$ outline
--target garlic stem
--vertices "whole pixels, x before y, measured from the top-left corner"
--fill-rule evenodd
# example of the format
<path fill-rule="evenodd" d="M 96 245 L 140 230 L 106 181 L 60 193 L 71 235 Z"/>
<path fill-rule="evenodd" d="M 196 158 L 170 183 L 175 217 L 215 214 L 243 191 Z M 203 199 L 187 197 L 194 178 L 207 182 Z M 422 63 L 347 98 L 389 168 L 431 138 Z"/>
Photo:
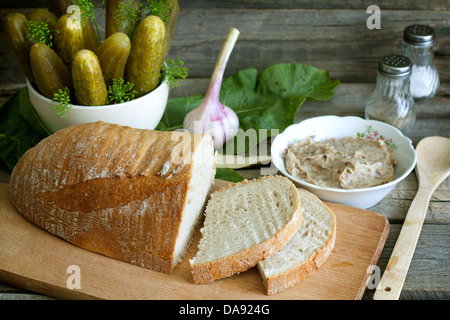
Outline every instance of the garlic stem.
<path fill-rule="evenodd" d="M 219 95 L 225 69 L 232 51 L 234 47 L 238 37 L 240 33 L 236 28 L 231 27 L 225 40 L 223 44 L 215 65 L 210 82 L 206 95 L 210 101 L 216 101 L 219 99 Z"/>

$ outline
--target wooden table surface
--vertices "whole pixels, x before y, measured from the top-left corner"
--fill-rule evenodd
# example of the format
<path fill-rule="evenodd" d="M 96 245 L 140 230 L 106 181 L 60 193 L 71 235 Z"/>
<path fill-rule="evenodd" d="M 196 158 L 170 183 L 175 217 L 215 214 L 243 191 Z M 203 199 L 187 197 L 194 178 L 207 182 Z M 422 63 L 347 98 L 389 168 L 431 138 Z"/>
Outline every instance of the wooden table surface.
<path fill-rule="evenodd" d="M 426 218 L 400 299 L 450 299 L 450 271 L 449 258 L 450 236 L 450 179 L 446 179 L 435 192 L 431 200 Z M 417 190 L 417 183 L 415 173 L 413 172 L 402 182 L 380 203 L 368 209 L 386 215 L 390 223 L 390 233 L 379 260 L 378 265 L 383 272 L 389 258 L 410 204 Z M 305 103 L 297 114 L 298 120 L 313 116 L 330 114 L 363 116 L 363 105 L 374 86 L 369 84 L 345 84 L 339 86 L 336 91 L 336 95 L 328 102 Z M 446 108 L 447 112 L 437 112 L 434 117 L 424 116 L 419 112 L 416 124 L 407 134 L 413 141 L 414 147 L 420 139 L 427 136 L 434 135 L 448 136 L 449 124 L 450 86 L 444 86 L 439 92 L 438 96 L 435 100 L 420 104 L 419 109 L 430 111 L 436 108 Z M 36 299 L 44 297 L 8 286 L 0 283 L 0 299 Z M 171 96 L 183 95 L 188 92 L 201 91 L 201 87 L 206 88 L 208 80 L 188 80 L 179 88 L 172 91 Z M 238 171 L 245 177 L 250 178 L 259 176 L 259 169 L 243 169 Z M 3 164 L 0 170 L 0 182 L 8 182 L 10 172 Z M 0 85 L 1 98 L 3 101 L 11 90 L 4 90 Z M 364 299 L 371 299 L 373 295 L 373 290 L 366 290 Z"/>
<path fill-rule="evenodd" d="M 308 63 L 329 71 L 332 78 L 338 78 L 341 82 L 334 97 L 324 102 L 305 102 L 296 115 L 296 122 L 318 115 L 350 115 L 364 117 L 364 106 L 375 86 L 376 60 L 383 55 L 396 52 L 403 27 L 412 23 L 421 23 L 433 25 L 437 31 L 439 43 L 435 60 L 441 75 L 441 87 L 433 100 L 417 103 L 417 119 L 415 125 L 405 133 L 413 142 L 414 148 L 422 138 L 434 135 L 450 137 L 450 6 L 448 1 L 412 1 L 406 6 L 394 1 L 386 1 L 382 10 L 382 26 L 380 30 L 368 30 L 365 24 L 367 19 L 366 8 L 360 1 L 348 2 L 340 8 L 334 1 L 323 0 L 312 3 L 305 1 L 260 1 L 257 6 L 254 1 L 206 1 L 180 0 L 181 11 L 171 56 L 180 56 L 190 70 L 189 79 L 170 92 L 170 97 L 180 97 L 205 92 L 214 63 L 222 41 L 230 25 L 240 29 L 241 35 L 227 69 L 226 77 L 242 68 L 251 66 L 260 70 L 272 64 L 285 62 Z M 400 299 L 450 299 L 450 179 L 445 179 L 432 196 L 425 221 Z M 391 224 L 389 235 L 378 263 L 382 273 L 385 269 L 410 204 L 417 191 L 417 181 L 414 171 L 378 204 L 368 209 L 384 214 Z M 24 87 L 24 82 L 4 41 L 0 41 L 0 104 L 19 88 Z M 43 296 L 4 284 L 0 284 L 0 299 L 48 299 Z M 8 12 L 17 11 L 27 12 L 32 7 L 45 7 L 45 1 L 22 1 L 19 9 L 17 3 L 6 1 L 0 8 L 0 19 Z M 0 163 L 0 182 L 8 182 L 10 172 L 4 163 Z M 259 177 L 259 169 L 241 169 L 240 174 L 247 178 Z M 374 290 L 366 289 L 363 299 L 372 299 Z M 1 28 L 0 39 L 5 39 Z"/>

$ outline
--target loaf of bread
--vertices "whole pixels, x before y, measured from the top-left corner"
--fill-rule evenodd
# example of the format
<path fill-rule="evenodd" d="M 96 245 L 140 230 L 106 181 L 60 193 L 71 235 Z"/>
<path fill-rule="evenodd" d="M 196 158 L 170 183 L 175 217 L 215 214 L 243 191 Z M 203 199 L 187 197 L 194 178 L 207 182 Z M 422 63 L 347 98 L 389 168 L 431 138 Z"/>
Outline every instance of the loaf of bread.
<path fill-rule="evenodd" d="M 268 295 L 275 294 L 300 282 L 321 266 L 329 257 L 334 247 L 336 235 L 336 219 L 334 214 L 321 200 L 311 193 L 302 189 L 298 189 L 302 211 L 302 224 L 292 239 L 280 250 L 270 257 L 259 262 L 257 266 L 261 275 Z"/>
<path fill-rule="evenodd" d="M 293 183 L 284 177 L 276 176 L 269 176 L 233 184 L 212 193 L 206 209 L 204 226 L 201 230 L 202 236 L 200 240 L 196 256 L 190 260 L 193 281 L 198 284 L 211 282 L 217 279 L 224 278 L 246 270 L 254 266 L 262 259 L 270 256 L 282 248 L 292 237 L 300 226 L 302 220 L 302 216 L 298 193 Z"/>
<path fill-rule="evenodd" d="M 60 130 L 26 152 L 16 165 L 11 175 L 10 186 L 10 200 L 20 213 L 35 224 L 79 247 L 150 269 L 170 273 L 183 257 L 199 222 L 215 175 L 213 142 L 210 136 L 176 132 L 162 132 L 138 129 L 100 122 L 78 125 Z"/>

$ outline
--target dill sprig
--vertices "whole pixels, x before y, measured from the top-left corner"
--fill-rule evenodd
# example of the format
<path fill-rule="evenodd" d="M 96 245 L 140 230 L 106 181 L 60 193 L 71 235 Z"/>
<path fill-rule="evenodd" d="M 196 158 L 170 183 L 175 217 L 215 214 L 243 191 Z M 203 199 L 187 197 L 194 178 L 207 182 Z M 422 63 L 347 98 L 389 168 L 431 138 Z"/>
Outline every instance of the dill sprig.
<path fill-rule="evenodd" d="M 86 25 L 86 21 L 90 20 L 89 19 L 93 21 L 96 28 L 98 39 L 100 43 L 101 41 L 101 35 L 99 27 L 96 19 L 95 10 L 96 6 L 94 5 L 93 1 L 85 0 L 74 0 L 74 4 L 78 6 L 80 8 L 82 20 L 82 25 L 84 26 Z M 103 6 L 104 1 L 99 5 Z"/>
<path fill-rule="evenodd" d="M 135 31 L 136 27 L 141 17 L 141 13 L 143 5 L 141 2 L 137 6 L 130 0 L 127 1 L 123 1 L 119 3 L 119 9 L 115 13 L 114 17 L 118 23 L 118 26 L 122 28 L 123 27 L 125 28 L 125 32 L 131 39 Z"/>
<path fill-rule="evenodd" d="M 132 90 L 132 89 L 134 85 L 128 81 L 125 85 L 125 82 L 123 78 L 116 78 L 118 79 L 113 79 L 113 83 L 112 86 L 109 86 L 108 91 L 108 103 L 118 104 L 130 101 L 134 99 L 136 93 L 138 93 L 134 90 Z"/>
<path fill-rule="evenodd" d="M 168 82 L 169 86 L 169 88 L 179 87 L 180 86 L 179 82 L 187 78 L 188 74 L 188 71 L 186 67 L 183 67 L 184 63 L 183 60 L 182 62 L 178 56 L 175 61 L 173 60 L 168 60 L 163 64 L 162 69 L 162 76 L 166 78 Z"/>
<path fill-rule="evenodd" d="M 61 118 L 63 118 L 68 115 L 68 111 L 72 106 L 70 99 L 70 90 L 66 87 L 63 88 L 58 90 L 53 96 L 53 101 L 57 102 L 60 104 L 53 106 L 52 105 L 52 110 L 57 110 L 56 114 Z"/>
<path fill-rule="evenodd" d="M 43 43 L 49 46 L 50 47 L 52 47 L 52 39 L 53 37 L 51 33 L 52 32 L 49 28 L 48 24 L 48 20 L 40 22 L 38 21 L 34 21 L 30 20 L 27 24 L 26 37 L 26 39 L 33 43 Z"/>
<path fill-rule="evenodd" d="M 160 17 L 163 22 L 167 22 L 170 16 L 171 12 L 171 8 L 170 4 L 168 0 L 159 0 L 157 1 L 149 1 L 149 3 L 147 7 L 146 8 L 147 12 L 146 16 L 149 15 L 154 15 Z"/>
<path fill-rule="evenodd" d="M 125 27 L 125 32 L 131 39 L 134 34 L 137 26 L 141 18 L 144 18 L 149 15 L 154 15 L 159 17 L 163 22 L 167 22 L 170 16 L 172 10 L 170 4 L 168 0 L 148 1 L 146 7 L 142 2 L 137 5 L 131 0 L 123 1 L 119 4 L 119 8 L 120 9 L 116 10 L 114 18 L 116 19 L 120 27 Z"/>

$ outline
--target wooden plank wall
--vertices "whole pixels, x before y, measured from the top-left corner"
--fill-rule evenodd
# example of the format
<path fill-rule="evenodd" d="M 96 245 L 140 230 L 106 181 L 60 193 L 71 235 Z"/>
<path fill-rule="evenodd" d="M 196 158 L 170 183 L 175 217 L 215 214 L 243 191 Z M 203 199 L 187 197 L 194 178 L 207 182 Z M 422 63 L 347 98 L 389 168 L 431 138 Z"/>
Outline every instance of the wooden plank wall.
<path fill-rule="evenodd" d="M 392 53 L 401 53 L 400 47 L 403 28 L 410 24 L 417 23 L 432 25 L 436 30 L 438 40 L 435 59 L 443 83 L 450 81 L 450 0 L 423 1 L 419 0 L 382 1 L 368 0 L 343 1 L 329 0 L 312 1 L 302 0 L 232 0 L 228 1 L 206 0 L 179 0 L 181 10 L 172 49 L 169 57 L 181 57 L 188 69 L 190 78 L 209 78 L 217 56 L 228 29 L 232 26 L 239 29 L 241 33 L 227 68 L 226 76 L 246 67 L 253 67 L 260 70 L 276 63 L 290 62 L 311 64 L 330 72 L 331 77 L 340 79 L 342 83 L 371 83 L 375 81 L 377 61 L 382 56 Z M 11 53 L 2 26 L 0 32 L 0 83 L 20 83 L 24 80 Z M 46 1 L 19 1 L 3 0 L 0 5 L 0 18 L 13 11 L 27 12 L 30 8 L 46 6 Z M 381 10 L 381 29 L 368 30 L 366 22 L 370 15 L 366 13 L 367 6 L 377 4 Z"/>

